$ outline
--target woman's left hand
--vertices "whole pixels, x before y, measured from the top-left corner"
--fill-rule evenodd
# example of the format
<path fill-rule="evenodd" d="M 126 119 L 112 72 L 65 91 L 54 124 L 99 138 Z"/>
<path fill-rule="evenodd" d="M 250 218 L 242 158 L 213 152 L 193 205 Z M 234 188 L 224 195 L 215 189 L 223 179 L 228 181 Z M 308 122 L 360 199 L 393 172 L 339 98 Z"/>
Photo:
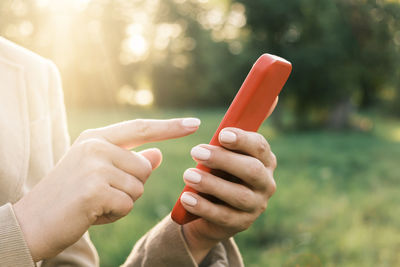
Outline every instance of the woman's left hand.
<path fill-rule="evenodd" d="M 218 170 L 212 174 L 193 168 L 187 170 L 184 174 L 184 182 L 197 191 L 217 198 L 219 202 L 212 202 L 200 195 L 186 192 L 181 196 L 181 202 L 187 211 L 202 218 L 183 225 L 183 233 L 194 258 L 197 262 L 201 262 L 213 246 L 219 242 L 225 240 L 250 227 L 253 223 L 267 207 L 268 200 L 274 193 L 276 189 L 273 173 L 277 165 L 275 155 L 271 152 L 269 144 L 262 135 L 254 132 L 247 132 L 237 128 L 224 128 L 218 137 L 222 147 L 207 145 L 200 145 L 193 148 L 191 154 L 195 161 L 212 169 Z"/>

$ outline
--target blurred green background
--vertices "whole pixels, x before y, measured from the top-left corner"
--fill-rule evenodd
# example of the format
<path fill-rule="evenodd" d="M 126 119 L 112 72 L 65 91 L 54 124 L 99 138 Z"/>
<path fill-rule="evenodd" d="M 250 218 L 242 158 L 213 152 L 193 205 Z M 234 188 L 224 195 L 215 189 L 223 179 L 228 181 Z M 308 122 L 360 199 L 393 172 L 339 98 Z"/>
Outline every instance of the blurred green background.
<path fill-rule="evenodd" d="M 111 225 L 93 227 L 90 233 L 100 254 L 102 266 L 116 266 L 122 263 L 137 240 L 159 220 L 169 213 L 183 185 L 182 172 L 194 164 L 189 155 L 190 148 L 199 143 L 207 143 L 254 61 L 263 53 L 277 54 L 293 62 L 293 72 L 280 97 L 278 108 L 260 130 L 269 141 L 278 159 L 278 168 L 275 175 L 279 189 L 270 202 L 267 212 L 260 217 L 249 230 L 238 235 L 237 239 L 247 266 L 400 266 L 400 190 L 399 186 L 400 130 L 400 1 L 396 0 L 181 0 L 31 0 L 1 0 L 0 5 L 0 35 L 53 60 L 62 74 L 71 138 L 75 139 L 82 130 L 133 118 L 163 118 L 193 116 L 202 118 L 202 127 L 192 136 L 153 145 L 160 147 L 164 155 L 164 162 L 147 183 L 145 193 L 129 216 Z"/>

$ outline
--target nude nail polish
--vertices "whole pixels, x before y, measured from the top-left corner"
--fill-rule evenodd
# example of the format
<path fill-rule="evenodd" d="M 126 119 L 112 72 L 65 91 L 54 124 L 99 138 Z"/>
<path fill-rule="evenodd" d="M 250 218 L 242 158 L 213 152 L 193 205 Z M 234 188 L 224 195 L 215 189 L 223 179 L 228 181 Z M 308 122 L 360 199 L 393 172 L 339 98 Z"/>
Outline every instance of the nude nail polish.
<path fill-rule="evenodd" d="M 192 156 L 197 159 L 202 160 L 208 160 L 210 158 L 211 154 L 210 150 L 207 149 L 199 146 L 195 146 L 197 147 L 192 148 L 191 153 Z"/>
<path fill-rule="evenodd" d="M 186 204 L 191 206 L 195 206 L 197 203 L 197 199 L 193 197 L 190 193 L 184 192 L 181 197 L 181 201 L 182 201 Z"/>
<path fill-rule="evenodd" d="M 201 180 L 201 175 L 197 172 L 190 169 L 189 169 L 184 172 L 183 177 L 184 179 L 192 183 L 199 183 Z"/>

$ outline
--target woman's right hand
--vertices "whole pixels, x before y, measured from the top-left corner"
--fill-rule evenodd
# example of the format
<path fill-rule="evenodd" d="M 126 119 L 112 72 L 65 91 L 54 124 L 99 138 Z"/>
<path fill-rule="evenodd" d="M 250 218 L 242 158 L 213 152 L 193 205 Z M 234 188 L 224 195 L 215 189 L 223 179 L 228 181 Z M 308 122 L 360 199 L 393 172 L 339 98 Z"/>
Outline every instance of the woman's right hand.
<path fill-rule="evenodd" d="M 115 221 L 128 214 L 133 207 L 135 201 L 143 194 L 144 184 L 154 168 L 160 164 L 162 159 L 161 152 L 157 149 L 148 149 L 137 153 L 128 150 L 146 143 L 180 137 L 193 133 L 197 130 L 200 123 L 198 119 L 189 118 L 187 119 L 157 120 L 136 120 L 124 122 L 106 127 L 83 132 L 52 171 L 27 194 L 14 205 L 15 213 L 34 261 L 39 261 L 56 255 L 69 246 L 76 242 L 88 229 L 91 225 L 109 223 Z"/>

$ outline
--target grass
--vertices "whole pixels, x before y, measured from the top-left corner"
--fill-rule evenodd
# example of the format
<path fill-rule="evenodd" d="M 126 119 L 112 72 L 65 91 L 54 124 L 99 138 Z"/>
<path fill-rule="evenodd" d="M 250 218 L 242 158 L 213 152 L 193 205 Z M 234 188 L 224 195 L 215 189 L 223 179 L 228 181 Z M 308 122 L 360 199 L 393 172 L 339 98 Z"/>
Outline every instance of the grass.
<path fill-rule="evenodd" d="M 237 235 L 236 239 L 247 266 L 400 266 L 400 189 L 399 185 L 400 171 L 400 122 L 384 118 L 372 117 L 374 127 L 371 132 L 313 132 L 281 133 L 266 124 L 259 130 L 267 137 L 278 160 L 278 168 L 275 173 L 278 189 L 274 197 L 270 200 L 268 209 L 253 225 L 250 229 Z M 223 110 L 198 111 L 124 110 L 90 110 L 88 111 L 74 111 L 68 114 L 71 137 L 75 138 L 83 129 L 103 126 L 123 120 L 138 118 L 165 118 L 187 116 L 196 116 L 202 119 L 202 126 L 196 134 L 177 140 L 173 140 L 151 145 L 159 147 L 163 151 L 164 161 L 160 168 L 156 170 L 145 186 L 145 193 L 135 204 L 133 211 L 126 217 L 113 224 L 92 227 L 90 231 L 92 239 L 99 252 L 102 266 L 117 266 L 125 260 L 135 242 L 171 210 L 184 184 L 181 177 L 184 170 L 195 165 L 188 153 L 195 144 L 208 142 L 222 117 Z"/>

